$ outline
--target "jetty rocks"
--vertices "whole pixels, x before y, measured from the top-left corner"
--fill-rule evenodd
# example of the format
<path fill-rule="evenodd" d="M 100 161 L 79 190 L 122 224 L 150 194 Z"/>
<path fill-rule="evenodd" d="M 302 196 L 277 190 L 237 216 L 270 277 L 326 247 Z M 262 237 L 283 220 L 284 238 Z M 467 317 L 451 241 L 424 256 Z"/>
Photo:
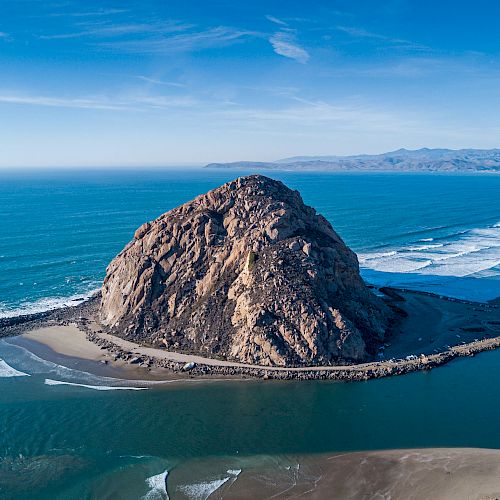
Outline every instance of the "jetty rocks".
<path fill-rule="evenodd" d="M 114 334 L 135 341 L 184 352 L 266 366 L 328 365 L 348 361 L 359 362 L 371 357 L 389 332 L 393 317 L 393 311 L 366 286 L 360 276 L 357 257 L 344 243 L 326 219 L 304 204 L 299 192 L 290 189 L 280 182 L 260 175 L 252 175 L 234 180 L 162 215 L 155 220 L 144 224 L 135 233 L 134 238 L 110 264 L 103 285 L 99 316 L 101 324 Z"/>

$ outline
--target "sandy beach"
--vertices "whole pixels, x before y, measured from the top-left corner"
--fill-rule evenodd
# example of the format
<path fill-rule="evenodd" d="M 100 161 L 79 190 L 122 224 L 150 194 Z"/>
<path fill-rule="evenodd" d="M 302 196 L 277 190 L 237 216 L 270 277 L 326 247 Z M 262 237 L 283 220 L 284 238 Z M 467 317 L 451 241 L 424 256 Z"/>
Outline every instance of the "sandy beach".
<path fill-rule="evenodd" d="M 170 370 L 159 367 L 143 367 L 133 364 L 121 359 L 115 359 L 107 350 L 100 347 L 95 343 L 88 340 L 86 333 L 75 324 L 68 325 L 58 325 L 43 327 L 8 339 L 9 343 L 23 347 L 39 357 L 60 365 L 101 376 L 105 376 L 131 380 L 158 381 L 163 380 L 167 381 L 180 380 L 188 378 L 188 374 L 180 372 L 174 373 Z"/>
<path fill-rule="evenodd" d="M 53 326 L 45 327 L 28 332 L 22 335 L 22 338 L 43 344 L 50 348 L 55 352 L 66 356 L 70 356 L 93 361 L 99 361 L 106 358 L 106 353 L 95 344 L 87 340 L 85 333 L 75 324 L 71 324 L 66 326 Z"/>
<path fill-rule="evenodd" d="M 235 482 L 228 481 L 217 492 L 217 498 L 245 499 L 250 498 L 292 498 L 354 500 L 365 498 L 375 499 L 436 500 L 487 500 L 500 498 L 500 450 L 448 448 L 435 448 L 313 455 L 290 457 L 280 459 L 264 458 L 260 464 L 244 468 Z M 167 479 L 168 490 L 174 493 L 177 484 L 182 483 L 187 470 L 203 470 L 207 464 L 187 464 L 178 470 L 174 469 Z M 177 492 L 172 498 L 187 498 Z"/>
<path fill-rule="evenodd" d="M 167 379 L 197 375 L 204 376 L 229 376 L 238 378 L 243 375 L 271 378 L 332 378 L 348 380 L 359 380 L 408 372 L 440 365 L 458 356 L 470 355 L 500 346 L 500 315 L 497 303 L 479 304 L 444 298 L 429 294 L 397 290 L 392 292 L 394 303 L 405 312 L 406 316 L 392 335 L 380 349 L 376 360 L 356 365 L 323 366 L 290 368 L 286 367 L 263 367 L 219 359 L 207 358 L 194 354 L 169 351 L 161 347 L 145 346 L 102 332 L 99 324 L 93 321 L 58 324 L 52 320 L 42 321 L 38 328 L 27 328 L 24 334 L 22 324 L 16 342 L 34 351 L 44 349 L 44 355 L 50 354 L 88 361 L 90 367 L 98 365 L 99 371 L 113 369 L 122 370 L 124 378 Z M 181 371 L 184 363 L 196 363 L 197 367 L 188 374 Z"/>

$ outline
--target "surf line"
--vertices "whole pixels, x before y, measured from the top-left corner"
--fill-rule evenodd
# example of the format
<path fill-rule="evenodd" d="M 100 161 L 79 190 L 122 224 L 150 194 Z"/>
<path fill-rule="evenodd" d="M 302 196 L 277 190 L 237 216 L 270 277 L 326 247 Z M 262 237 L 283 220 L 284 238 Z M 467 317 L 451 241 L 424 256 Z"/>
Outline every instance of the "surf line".
<path fill-rule="evenodd" d="M 20 377 L 29 376 L 31 376 L 29 374 L 19 371 L 9 365 L 2 359 L 0 359 L 0 378 Z"/>
<path fill-rule="evenodd" d="M 134 391 L 143 390 L 148 390 L 148 387 L 117 386 L 104 386 L 84 384 L 61 381 L 50 379 L 45 379 L 45 385 L 53 386 L 64 385 L 79 387 L 102 391 L 123 390 L 136 390 Z"/>

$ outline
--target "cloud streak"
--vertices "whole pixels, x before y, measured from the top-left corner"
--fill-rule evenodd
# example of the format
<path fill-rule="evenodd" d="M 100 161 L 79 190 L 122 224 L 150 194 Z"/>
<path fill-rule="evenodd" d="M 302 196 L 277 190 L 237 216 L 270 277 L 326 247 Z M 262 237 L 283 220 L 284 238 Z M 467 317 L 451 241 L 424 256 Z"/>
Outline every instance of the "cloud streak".
<path fill-rule="evenodd" d="M 413 118 L 410 120 L 388 112 L 371 108 L 363 105 L 337 105 L 322 101 L 313 101 L 297 98 L 298 105 L 274 109 L 245 108 L 219 111 L 215 112 L 225 118 L 242 123 L 259 124 L 263 125 L 280 123 L 300 126 L 316 126 L 329 123 L 344 128 L 354 130 L 361 127 L 380 128 L 389 131 L 397 131 L 404 127 L 411 127 L 417 123 Z"/>
<path fill-rule="evenodd" d="M 142 23 L 106 25 L 98 25 L 93 28 L 91 23 L 85 30 L 68 33 L 53 34 L 47 35 L 41 35 L 39 38 L 46 40 L 68 39 L 81 38 L 112 38 L 130 35 L 140 35 L 144 36 L 153 35 L 167 35 L 173 33 L 184 31 L 192 27 L 192 25 L 175 21 L 169 21 L 161 23 Z"/>
<path fill-rule="evenodd" d="M 136 110 L 179 108 L 191 108 L 199 105 L 198 101 L 190 96 L 135 95 L 126 95 L 121 97 L 111 98 L 106 96 L 90 97 L 58 97 L 34 95 L 13 94 L 5 93 L 0 95 L 0 104 L 22 105 L 90 110 L 119 111 Z"/>
<path fill-rule="evenodd" d="M 275 52 L 280 55 L 294 60 L 303 64 L 307 63 L 310 57 L 308 52 L 297 44 L 294 34 L 289 31 L 281 31 L 274 34 L 269 40 Z"/>
<path fill-rule="evenodd" d="M 52 13 L 48 15 L 51 17 L 73 17 L 77 18 L 106 16 L 124 13 L 130 12 L 131 11 L 128 9 L 104 8 L 94 11 L 90 11 L 84 12 L 86 11 L 76 12 L 64 12 Z"/>
<path fill-rule="evenodd" d="M 360 104 L 335 104 L 318 100 L 310 100 L 295 96 L 287 96 L 296 102 L 291 106 L 287 105 L 277 108 L 237 106 L 233 104 L 209 101 L 201 101 L 188 95 L 178 96 L 139 94 L 138 93 L 113 97 L 104 96 L 90 97 L 59 97 L 0 93 L 0 104 L 65 108 L 85 110 L 116 111 L 131 111 L 182 110 L 183 116 L 199 120 L 201 116 L 213 123 L 250 127 L 272 130 L 278 124 L 301 127 L 314 127 L 326 125 L 355 130 L 359 128 L 381 129 L 393 131 L 414 126 L 414 121 Z M 185 115 L 187 110 L 196 112 Z"/>
<path fill-rule="evenodd" d="M 206 29 L 208 30 L 183 33 L 165 37 L 155 37 L 132 40 L 127 40 L 112 42 L 102 42 L 97 45 L 103 48 L 118 50 L 131 53 L 156 53 L 187 52 L 213 48 L 223 47 L 235 43 L 240 42 L 249 37 L 261 36 L 259 33 L 222 26 Z"/>
<path fill-rule="evenodd" d="M 50 107 L 68 108 L 89 109 L 112 110 L 117 110 L 124 109 L 124 106 L 115 105 L 110 103 L 105 100 L 101 99 L 73 98 L 73 99 L 43 96 L 23 95 L 8 95 L 0 95 L 0 103 L 23 105 L 30 105 Z"/>
<path fill-rule="evenodd" d="M 389 36 L 369 31 L 359 27 L 347 26 L 337 26 L 336 29 L 354 38 L 376 41 L 379 41 L 399 48 L 411 50 L 430 50 L 430 48 L 424 45 L 408 40 Z"/>
<path fill-rule="evenodd" d="M 288 23 L 275 17 L 271 15 L 265 15 L 266 19 L 276 24 L 283 26 L 288 26 Z"/>
<path fill-rule="evenodd" d="M 61 33 L 47 33 L 37 36 L 43 40 L 62 40 L 81 39 L 97 48 L 104 50 L 143 54 L 149 54 L 196 51 L 211 48 L 219 48 L 243 41 L 245 38 L 256 37 L 261 37 L 265 35 L 253 31 L 225 26 L 219 26 L 204 28 L 199 28 L 194 24 L 177 20 L 162 20 L 158 19 L 129 23 L 116 23 L 108 20 L 104 21 L 100 20 L 85 20 L 75 25 L 73 30 Z M 110 10 L 104 10 L 94 13 L 105 15 Z"/>
<path fill-rule="evenodd" d="M 154 85 L 160 85 L 172 87 L 185 87 L 186 85 L 181 83 L 162 80 L 141 75 L 135 77 L 138 79 Z"/>

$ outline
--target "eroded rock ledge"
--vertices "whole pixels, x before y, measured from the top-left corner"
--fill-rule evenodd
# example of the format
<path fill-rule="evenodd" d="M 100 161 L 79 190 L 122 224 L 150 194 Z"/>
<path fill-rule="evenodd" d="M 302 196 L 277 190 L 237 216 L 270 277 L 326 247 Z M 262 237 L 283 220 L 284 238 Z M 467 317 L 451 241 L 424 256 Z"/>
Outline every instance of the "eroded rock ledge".
<path fill-rule="evenodd" d="M 373 355 L 375 346 L 384 339 L 393 318 L 392 310 L 366 287 L 360 276 L 356 255 L 343 243 L 326 219 L 304 204 L 299 193 L 288 188 L 283 183 L 255 174 L 232 181 L 164 214 L 154 221 L 146 223 L 137 230 L 133 239 L 109 265 L 102 290 L 100 319 L 110 332 L 134 341 L 165 345 L 168 349 L 196 351 L 205 356 L 217 356 L 236 361 L 267 366 L 293 366 L 336 363 L 340 360 L 362 361 Z"/>

